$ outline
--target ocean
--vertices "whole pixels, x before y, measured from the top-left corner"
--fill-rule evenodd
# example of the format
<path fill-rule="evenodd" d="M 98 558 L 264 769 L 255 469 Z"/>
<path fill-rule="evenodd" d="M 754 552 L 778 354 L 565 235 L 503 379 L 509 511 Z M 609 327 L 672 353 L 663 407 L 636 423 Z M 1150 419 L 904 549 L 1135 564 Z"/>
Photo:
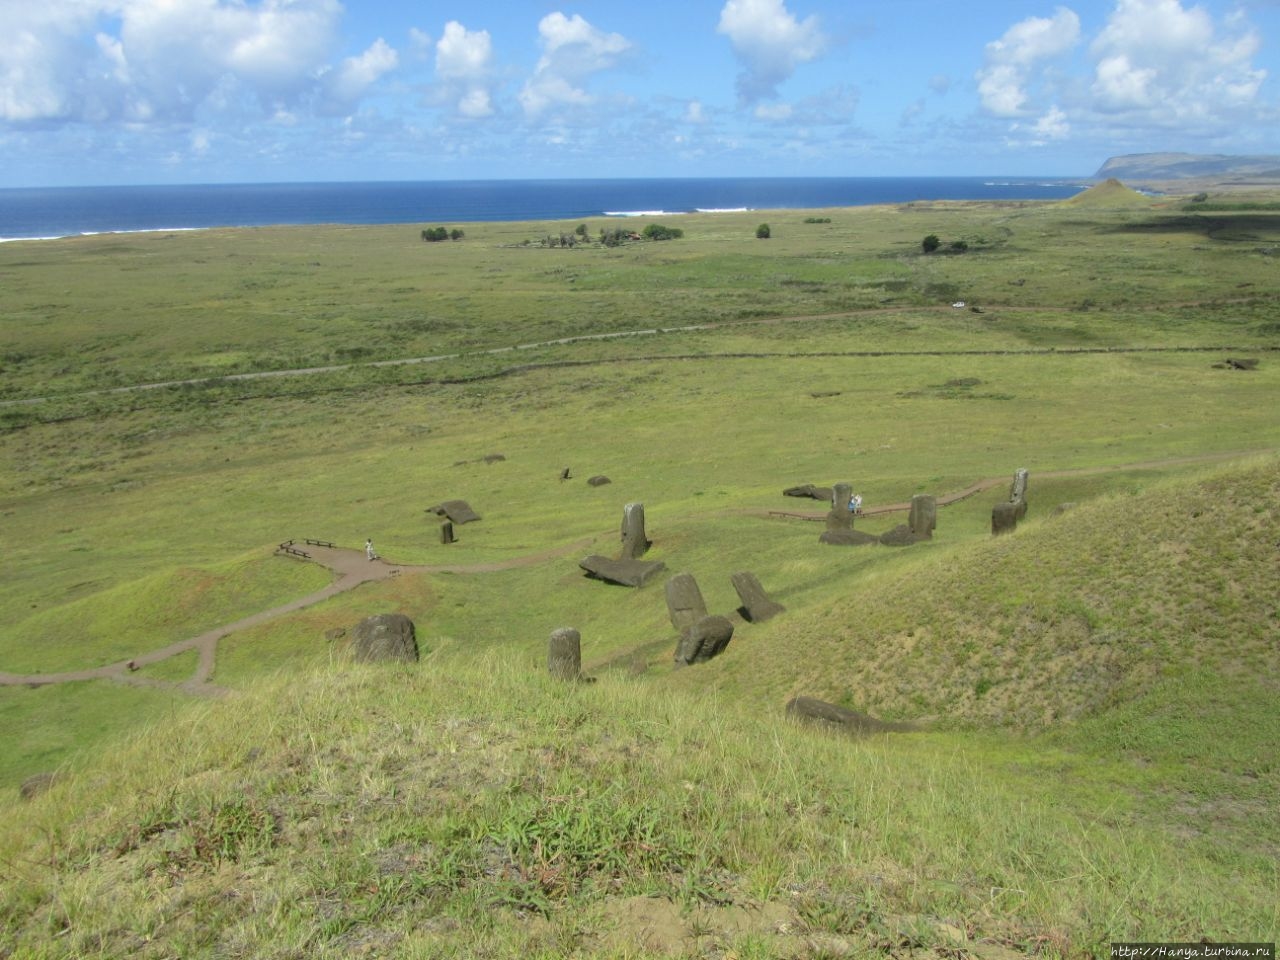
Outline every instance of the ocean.
<path fill-rule="evenodd" d="M 750 178 L 303 183 L 17 188 L 0 189 L 0 240 L 50 238 L 100 233 L 332 223 L 353 224 L 421 223 L 446 225 L 486 221 L 564 220 L 606 216 L 668 216 L 699 211 L 804 209 L 935 200 L 1052 200 L 1070 197 L 1085 186 L 1081 179 L 984 177 Z"/>

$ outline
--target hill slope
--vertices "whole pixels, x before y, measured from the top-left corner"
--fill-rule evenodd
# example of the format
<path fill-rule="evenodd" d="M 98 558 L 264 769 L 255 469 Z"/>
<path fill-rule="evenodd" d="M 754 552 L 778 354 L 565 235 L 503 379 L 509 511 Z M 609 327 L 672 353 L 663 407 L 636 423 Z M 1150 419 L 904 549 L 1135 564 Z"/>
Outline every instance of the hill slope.
<path fill-rule="evenodd" d="M 500 652 L 385 669 L 336 663 L 307 676 L 262 682 L 235 700 L 184 710 L 4 817 L 0 833 L 0 955 L 29 957 L 447 957 L 826 956 L 911 950 L 914 956 L 1105 956 L 1110 940 L 1275 939 L 1274 866 L 1280 831 L 1269 812 L 1280 798 L 1280 732 L 1274 712 L 1276 649 L 1274 582 L 1280 477 L 1270 460 L 1029 523 L 1010 538 L 925 553 L 890 577 L 776 632 L 709 665 L 638 680 L 608 673 L 593 685 L 564 686 Z M 1063 726 L 1052 741 L 950 731 L 852 743 L 784 723 L 779 695 L 789 684 L 824 693 L 870 677 L 884 708 L 937 710 L 976 720 L 1032 720 L 1093 713 L 1086 739 Z M 1128 709 L 1131 696 L 1167 694 L 1176 679 L 1187 681 L 1154 725 Z M 1001 684 L 979 694 L 973 677 L 995 676 Z M 748 689 L 744 673 L 767 680 Z"/>
<path fill-rule="evenodd" d="M 820 612 L 777 623 L 771 637 L 753 646 L 749 656 L 714 662 L 691 686 L 712 680 L 743 696 L 775 702 L 803 693 L 898 718 L 937 717 L 956 724 L 1036 726 L 1078 719 L 1141 695 L 1159 677 L 1194 669 L 1261 684 L 1275 696 L 1280 667 L 1274 587 L 1280 576 L 1275 546 L 1280 540 L 1280 471 L 1270 459 L 1247 468 L 1234 467 L 1196 482 L 1169 482 L 1134 495 L 1116 496 L 1037 520 L 1033 476 L 1030 516 L 1014 535 L 953 549 L 930 544 L 930 556 L 897 580 L 856 586 Z"/>

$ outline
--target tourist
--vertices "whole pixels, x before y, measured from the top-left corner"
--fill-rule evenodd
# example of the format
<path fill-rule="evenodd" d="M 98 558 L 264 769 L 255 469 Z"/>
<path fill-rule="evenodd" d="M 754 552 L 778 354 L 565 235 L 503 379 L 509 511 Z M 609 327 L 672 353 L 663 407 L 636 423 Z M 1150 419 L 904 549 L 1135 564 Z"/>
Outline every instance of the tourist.
<path fill-rule="evenodd" d="M 377 559 L 375 551 L 371 539 L 366 539 L 365 550 L 367 558 L 370 561 Z"/>

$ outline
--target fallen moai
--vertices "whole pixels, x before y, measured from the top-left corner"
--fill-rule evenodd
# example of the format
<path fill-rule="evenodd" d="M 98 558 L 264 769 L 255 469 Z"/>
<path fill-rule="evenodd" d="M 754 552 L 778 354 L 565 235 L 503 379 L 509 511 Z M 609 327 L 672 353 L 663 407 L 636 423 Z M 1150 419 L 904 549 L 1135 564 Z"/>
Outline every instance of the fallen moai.
<path fill-rule="evenodd" d="M 648 561 L 629 559 L 612 559 L 597 555 L 591 555 L 580 561 L 579 565 L 590 577 L 625 586 L 640 588 L 666 569 L 665 564 L 661 561 Z"/>
<path fill-rule="evenodd" d="M 825 501 L 830 501 L 833 495 L 831 487 L 818 487 L 812 484 L 804 484 L 785 489 L 782 495 L 791 497 L 808 498 Z"/>
<path fill-rule="evenodd" d="M 591 476 L 587 481 L 589 486 L 596 487 L 612 483 L 609 477 L 602 475 Z"/>
<path fill-rule="evenodd" d="M 481 516 L 477 515 L 465 500 L 449 500 L 435 506 L 427 508 L 428 512 L 434 513 L 439 516 L 445 516 L 454 524 L 459 525 L 480 520 Z"/>
<path fill-rule="evenodd" d="M 379 614 L 364 619 L 354 628 L 353 651 L 356 660 L 362 662 L 399 661 L 413 662 L 419 659 L 414 623 L 404 614 Z"/>
<path fill-rule="evenodd" d="M 733 635 L 733 624 L 728 618 L 718 615 L 709 615 L 702 618 L 684 630 L 678 643 L 674 658 L 677 666 L 689 665 L 706 662 L 719 655 L 727 646 Z"/>
<path fill-rule="evenodd" d="M 750 572 L 742 571 L 731 574 L 731 581 L 742 604 L 737 610 L 748 622 L 755 623 L 763 622 L 780 613 L 785 611 L 785 607 L 769 598 L 756 576 Z"/>
<path fill-rule="evenodd" d="M 882 534 L 877 538 L 879 543 L 886 546 L 909 546 L 929 538 L 917 535 L 907 524 L 901 524 Z"/>
<path fill-rule="evenodd" d="M 786 714 L 793 719 L 822 726 L 828 729 L 856 735 L 864 735 L 887 732 L 911 732 L 920 729 L 916 724 L 882 721 L 865 714 L 809 697 L 795 697 L 786 706 Z"/>
<path fill-rule="evenodd" d="M 707 615 L 705 602 L 694 577 L 688 573 L 678 573 L 667 581 L 664 589 L 670 620 L 676 630 L 682 632 Z"/>
<path fill-rule="evenodd" d="M 548 658 L 548 670 L 552 677 L 564 680 L 577 680 L 581 672 L 580 632 L 572 628 L 558 628 L 552 632 L 549 639 Z"/>

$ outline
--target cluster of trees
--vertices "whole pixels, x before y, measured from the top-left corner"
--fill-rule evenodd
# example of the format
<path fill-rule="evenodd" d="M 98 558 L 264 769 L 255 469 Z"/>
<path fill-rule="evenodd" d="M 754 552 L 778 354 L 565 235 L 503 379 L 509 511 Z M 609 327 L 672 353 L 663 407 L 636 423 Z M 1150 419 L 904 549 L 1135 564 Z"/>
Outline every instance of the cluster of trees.
<path fill-rule="evenodd" d="M 460 240 L 465 236 L 464 231 L 458 228 L 451 229 L 441 226 L 423 229 L 421 233 L 421 239 L 425 242 L 437 242 L 447 240 L 451 240 L 455 241 Z"/>
<path fill-rule="evenodd" d="M 921 245 L 922 251 L 927 254 L 933 253 L 940 249 L 942 242 L 937 235 L 931 234 L 923 238 Z M 948 247 L 949 252 L 962 253 L 968 251 L 968 242 L 962 239 L 958 239 L 951 242 Z"/>
<path fill-rule="evenodd" d="M 605 247 L 616 247 L 627 242 L 643 240 L 651 240 L 656 241 L 677 239 L 683 236 L 683 230 L 659 224 L 648 224 L 640 234 L 629 228 L 600 228 L 597 241 Z M 541 245 L 554 248 L 562 247 L 567 248 L 575 246 L 580 243 L 591 243 L 586 224 L 579 224 L 572 233 L 561 233 L 557 235 L 548 235 L 542 239 Z"/>

